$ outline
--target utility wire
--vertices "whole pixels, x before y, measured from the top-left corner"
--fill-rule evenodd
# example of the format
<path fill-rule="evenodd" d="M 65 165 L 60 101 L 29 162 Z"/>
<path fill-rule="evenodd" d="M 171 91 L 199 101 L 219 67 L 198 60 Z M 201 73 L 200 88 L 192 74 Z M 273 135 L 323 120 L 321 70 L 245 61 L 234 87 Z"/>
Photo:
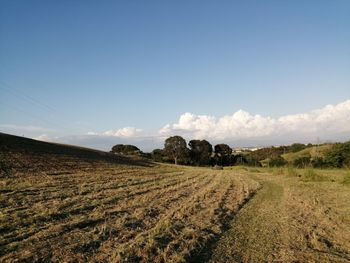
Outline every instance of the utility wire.
<path fill-rule="evenodd" d="M 47 112 L 48 111 L 56 115 L 61 115 L 57 110 L 50 106 L 46 104 L 16 88 L 6 82 L 2 80 L 0 80 L 0 89 L 4 90 L 10 93 L 16 97 L 30 103 L 35 106 L 43 109 Z M 37 119 L 41 119 L 42 121 L 47 122 L 47 120 L 43 121 L 45 120 L 43 118 L 39 118 L 36 116 L 32 114 L 28 114 L 28 112 L 24 110 L 19 109 L 8 104 L 6 105 L 13 108 L 16 110 L 29 115 Z M 80 126 L 84 126 L 85 128 L 90 130 L 94 130 L 94 128 L 84 124 L 79 124 Z M 71 127 L 71 123 L 64 121 L 67 126 L 67 127 Z M 60 125 L 58 126 L 62 127 L 65 130 L 67 130 L 66 128 Z M 73 131 L 73 129 L 68 129 L 71 131 Z"/>
<path fill-rule="evenodd" d="M 0 104 L 4 106 L 12 109 L 25 115 L 29 116 L 33 119 L 38 120 L 41 122 L 51 125 L 57 126 L 57 124 L 55 123 L 38 116 L 27 111 L 19 108 L 15 106 L 8 104 L 4 102 L 0 102 Z"/>
<path fill-rule="evenodd" d="M 24 93 L 24 92 L 17 89 L 5 82 L 1 80 L 0 81 L 0 88 L 7 91 L 11 93 L 18 98 L 25 100 L 30 103 L 43 108 L 46 110 L 49 110 L 55 112 L 57 111 L 50 106 L 34 98 L 29 95 Z"/>

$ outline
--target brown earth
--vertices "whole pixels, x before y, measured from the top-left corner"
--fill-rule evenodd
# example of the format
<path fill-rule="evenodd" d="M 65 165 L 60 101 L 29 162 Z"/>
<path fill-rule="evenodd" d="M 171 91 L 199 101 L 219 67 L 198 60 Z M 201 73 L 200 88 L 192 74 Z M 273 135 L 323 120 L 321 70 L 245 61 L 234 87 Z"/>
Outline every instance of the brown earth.
<path fill-rule="evenodd" d="M 218 170 L 158 164 L 139 158 L 132 158 L 79 147 L 46 143 L 0 133 L 0 262 L 350 262 L 350 173 L 346 170 L 302 170 L 235 167 L 227 170 Z"/>

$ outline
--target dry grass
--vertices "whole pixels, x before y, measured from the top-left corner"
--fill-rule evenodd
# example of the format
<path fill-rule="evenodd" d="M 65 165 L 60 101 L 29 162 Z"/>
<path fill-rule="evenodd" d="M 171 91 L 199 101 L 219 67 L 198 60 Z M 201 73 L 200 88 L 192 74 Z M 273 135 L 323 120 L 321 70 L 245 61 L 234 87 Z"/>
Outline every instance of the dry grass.
<path fill-rule="evenodd" d="M 84 262 L 88 261 L 99 262 L 181 262 L 194 256 L 213 238 L 221 234 L 223 227 L 232 217 L 240 205 L 259 186 L 256 182 L 238 173 L 162 165 L 151 167 L 143 167 L 127 165 L 117 165 L 100 162 L 86 168 L 67 172 L 58 171 L 24 173 L 21 177 L 17 172 L 15 177 L 1 179 L 0 189 L 1 193 L 0 202 L 1 207 L 0 226 L 0 262 L 26 261 L 51 261 L 58 262 L 69 261 Z"/>
<path fill-rule="evenodd" d="M 8 137 L 0 136 L 0 262 L 212 262 L 348 262 L 350 258 L 350 212 L 349 169 L 318 170 L 286 168 L 231 167 L 220 170 L 153 164 L 141 159 L 137 160 L 96 151 L 59 145 L 55 145 L 29 140 Z"/>
<path fill-rule="evenodd" d="M 231 223 L 231 227 L 222 237 L 211 254 L 210 262 L 350 262 L 350 207 L 349 202 L 350 196 L 349 185 L 343 183 L 348 177 L 348 171 L 344 169 L 320 170 L 287 169 L 283 172 L 279 169 L 259 168 L 259 172 L 252 173 L 251 176 L 262 184 L 262 188 L 248 204 L 239 212 Z"/>

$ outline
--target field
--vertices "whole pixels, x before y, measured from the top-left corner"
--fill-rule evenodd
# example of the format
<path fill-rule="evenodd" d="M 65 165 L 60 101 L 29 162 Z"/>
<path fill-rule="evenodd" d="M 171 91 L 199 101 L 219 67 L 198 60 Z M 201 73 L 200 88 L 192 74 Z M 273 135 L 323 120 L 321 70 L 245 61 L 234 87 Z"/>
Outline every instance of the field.
<path fill-rule="evenodd" d="M 0 262 L 7 262 L 274 262 L 350 262 L 350 172 L 346 170 L 305 170 L 286 168 L 277 169 L 236 167 L 219 170 L 152 163 L 139 159 L 134 159 L 81 148 L 37 142 L 16 137 L 0 136 L 1 148 L 0 209 Z"/>
<path fill-rule="evenodd" d="M 261 184 L 261 188 L 252 200 L 243 207 L 232 222 L 228 231 L 224 233 L 211 255 L 211 262 L 350 262 L 350 256 L 350 171 L 344 170 L 316 170 L 285 168 L 272 169 L 262 168 L 258 169 L 248 168 L 246 172 Z"/>
<path fill-rule="evenodd" d="M 306 157 L 316 158 L 317 157 L 324 157 L 325 153 L 332 148 L 332 144 L 324 144 L 326 145 L 315 146 L 309 147 L 303 150 L 296 152 L 289 152 L 291 153 L 282 154 L 282 156 L 287 162 L 292 163 L 293 163 L 293 161 L 299 158 Z"/>

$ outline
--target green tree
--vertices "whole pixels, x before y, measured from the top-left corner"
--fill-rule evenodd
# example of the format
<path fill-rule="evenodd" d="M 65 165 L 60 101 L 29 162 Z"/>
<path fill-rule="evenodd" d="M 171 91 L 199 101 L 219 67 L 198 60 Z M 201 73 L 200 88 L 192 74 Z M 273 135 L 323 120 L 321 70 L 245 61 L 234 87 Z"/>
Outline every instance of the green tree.
<path fill-rule="evenodd" d="M 174 160 L 175 165 L 176 163 L 177 165 L 179 161 L 184 161 L 188 155 L 188 150 L 186 146 L 186 141 L 180 136 L 174 136 L 167 138 L 165 141 L 164 148 L 164 152 L 170 159 Z"/>
<path fill-rule="evenodd" d="M 114 153 L 126 155 L 140 155 L 141 153 L 140 149 L 133 145 L 130 145 L 118 144 L 114 146 L 113 145 L 111 152 Z"/>
<path fill-rule="evenodd" d="M 350 167 L 350 141 L 347 141 L 349 142 L 335 144 L 328 152 L 325 156 L 325 162 L 326 162 L 331 166 L 336 167 L 340 167 L 345 166 Z"/>
<path fill-rule="evenodd" d="M 161 149 L 154 149 L 151 154 L 152 155 L 152 159 L 155 161 L 160 162 L 164 161 L 164 151 Z"/>
<path fill-rule="evenodd" d="M 291 145 L 290 146 L 289 148 L 291 152 L 297 152 L 302 150 L 306 148 L 307 146 L 304 144 L 299 143 L 295 143 Z"/>
<path fill-rule="evenodd" d="M 268 162 L 268 166 L 273 167 L 278 167 L 283 166 L 287 164 L 287 162 L 283 157 L 279 156 L 271 158 L 270 158 Z"/>
<path fill-rule="evenodd" d="M 231 165 L 232 163 L 231 157 L 232 153 L 232 148 L 226 144 L 216 144 L 214 148 L 216 156 L 217 156 L 220 163 L 219 164 L 223 166 L 226 165 Z"/>
<path fill-rule="evenodd" d="M 197 165 L 208 165 L 210 162 L 210 158 L 213 150 L 212 146 L 208 141 L 204 140 L 191 140 L 188 144 L 190 148 L 190 153 L 189 151 L 191 162 Z"/>

